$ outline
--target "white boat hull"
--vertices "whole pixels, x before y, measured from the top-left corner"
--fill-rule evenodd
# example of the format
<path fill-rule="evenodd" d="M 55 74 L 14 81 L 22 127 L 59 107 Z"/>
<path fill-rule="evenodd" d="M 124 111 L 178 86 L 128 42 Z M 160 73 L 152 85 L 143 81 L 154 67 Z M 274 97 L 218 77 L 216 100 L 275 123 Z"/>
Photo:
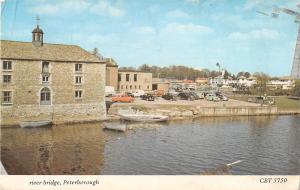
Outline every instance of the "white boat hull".
<path fill-rule="evenodd" d="M 130 121 L 143 122 L 157 122 L 164 121 L 168 120 L 168 116 L 157 115 L 153 115 L 139 114 L 141 115 L 137 114 L 120 114 L 121 119 L 124 120 Z"/>
<path fill-rule="evenodd" d="M 27 128 L 36 127 L 40 127 L 50 125 L 53 123 L 50 121 L 27 121 L 25 122 L 21 122 L 20 125 L 21 128 Z"/>
<path fill-rule="evenodd" d="M 104 129 L 112 130 L 117 131 L 122 131 L 122 132 L 126 131 L 126 125 L 124 124 L 107 123 L 104 123 Z"/>

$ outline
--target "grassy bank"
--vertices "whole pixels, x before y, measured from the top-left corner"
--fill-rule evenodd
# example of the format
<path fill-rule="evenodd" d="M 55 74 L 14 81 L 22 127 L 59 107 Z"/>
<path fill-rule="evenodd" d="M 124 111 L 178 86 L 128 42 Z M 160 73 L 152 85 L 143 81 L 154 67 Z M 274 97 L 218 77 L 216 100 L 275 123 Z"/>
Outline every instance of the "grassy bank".
<path fill-rule="evenodd" d="M 300 109 L 300 100 L 290 99 L 288 97 L 280 96 L 279 97 L 275 97 L 275 103 L 278 108 L 279 112 L 281 110 L 295 110 Z M 229 97 L 236 100 L 244 101 L 247 101 L 249 96 L 247 95 L 238 95 L 234 96 Z"/>

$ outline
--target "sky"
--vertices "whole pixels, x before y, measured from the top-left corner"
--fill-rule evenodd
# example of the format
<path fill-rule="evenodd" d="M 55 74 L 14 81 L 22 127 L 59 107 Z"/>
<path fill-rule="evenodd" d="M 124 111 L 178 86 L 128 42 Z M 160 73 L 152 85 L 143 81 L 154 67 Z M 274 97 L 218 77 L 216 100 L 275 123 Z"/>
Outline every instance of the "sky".
<path fill-rule="evenodd" d="M 270 14 L 274 6 L 289 8 L 298 11 L 298 0 L 142 0 L 14 0 L 1 0 L 2 4 L 1 21 L 1 39 L 19 41 L 31 41 L 31 33 L 36 25 L 36 16 L 40 18 L 39 24 L 44 32 L 44 43 L 73 44 L 78 45 L 90 51 L 97 47 L 104 57 L 111 57 L 116 60 L 120 67 L 137 67 L 143 64 L 162 66 L 177 65 L 183 65 L 200 69 L 206 68 L 212 70 L 217 70 L 216 63 L 220 63 L 221 67 L 235 74 L 240 71 L 257 72 L 264 72 L 272 76 L 290 76 L 299 25 L 294 22 L 295 18 L 282 12 L 277 19 L 256 12 L 259 11 Z"/>

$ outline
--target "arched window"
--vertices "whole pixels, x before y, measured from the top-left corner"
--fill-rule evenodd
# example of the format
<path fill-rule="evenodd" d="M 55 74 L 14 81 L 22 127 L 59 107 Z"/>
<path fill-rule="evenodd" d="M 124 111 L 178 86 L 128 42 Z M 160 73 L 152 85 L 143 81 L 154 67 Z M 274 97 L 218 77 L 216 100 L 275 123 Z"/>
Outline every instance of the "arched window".
<path fill-rule="evenodd" d="M 41 88 L 40 97 L 40 104 L 43 105 L 50 105 L 51 103 L 51 92 L 49 88 L 45 87 L 42 89 Z"/>

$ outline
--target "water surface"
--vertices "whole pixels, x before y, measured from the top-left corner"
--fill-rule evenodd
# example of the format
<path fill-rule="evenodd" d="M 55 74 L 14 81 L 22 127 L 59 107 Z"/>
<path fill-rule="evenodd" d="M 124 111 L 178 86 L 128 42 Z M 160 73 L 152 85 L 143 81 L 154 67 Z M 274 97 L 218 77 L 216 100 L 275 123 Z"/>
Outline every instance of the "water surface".
<path fill-rule="evenodd" d="M 2 128 L 1 159 L 9 174 L 132 174 L 197 174 L 211 168 L 238 160 L 244 160 L 231 169 L 231 174 L 254 174 L 258 175 L 271 174 L 275 175 L 300 174 L 300 149 L 299 145 L 300 137 L 300 115 L 288 116 L 230 117 L 213 117 L 165 123 L 149 124 L 128 124 L 133 130 L 123 133 L 119 133 L 108 131 L 103 131 L 101 123 L 57 126 L 50 128 L 23 129 L 19 128 Z"/>

